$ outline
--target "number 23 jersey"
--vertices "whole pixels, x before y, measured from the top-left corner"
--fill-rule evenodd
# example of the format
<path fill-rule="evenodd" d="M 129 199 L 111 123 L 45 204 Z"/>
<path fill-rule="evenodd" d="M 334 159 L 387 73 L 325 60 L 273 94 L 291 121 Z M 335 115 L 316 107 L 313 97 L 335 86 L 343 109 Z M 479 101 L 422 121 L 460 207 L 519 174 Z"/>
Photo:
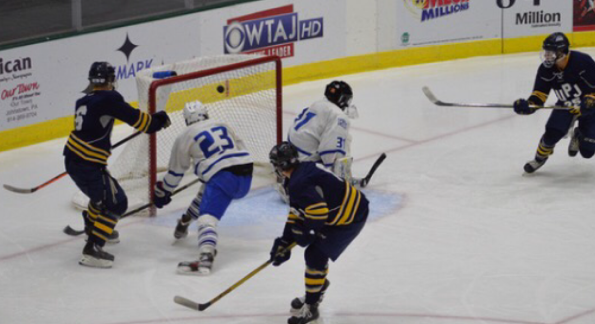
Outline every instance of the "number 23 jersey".
<path fill-rule="evenodd" d="M 253 159 L 247 149 L 244 143 L 226 123 L 204 120 L 193 124 L 187 127 L 176 139 L 173 146 L 169 164 L 169 169 L 168 173 L 165 177 L 165 182 L 176 187 L 185 172 L 192 164 L 194 173 L 203 181 L 208 182 L 212 176 L 222 169 L 238 165 L 253 163 Z"/>

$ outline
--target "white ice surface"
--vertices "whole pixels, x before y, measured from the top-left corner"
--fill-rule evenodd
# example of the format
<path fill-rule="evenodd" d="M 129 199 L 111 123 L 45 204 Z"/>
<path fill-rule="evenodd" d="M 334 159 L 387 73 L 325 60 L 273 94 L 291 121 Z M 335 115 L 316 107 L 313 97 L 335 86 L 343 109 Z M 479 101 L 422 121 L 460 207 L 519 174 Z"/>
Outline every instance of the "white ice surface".
<path fill-rule="evenodd" d="M 568 139 L 562 140 L 545 166 L 532 177 L 522 177 L 522 165 L 533 156 L 549 113 L 544 110 L 530 116 L 516 116 L 511 110 L 435 107 L 422 95 L 421 86 L 428 85 L 443 101 L 512 103 L 516 98 L 529 96 L 539 62 L 538 53 L 477 58 L 342 76 L 353 87 L 361 118 L 353 122 L 354 175 L 363 175 L 382 151 L 389 155 L 365 192 L 372 202 L 371 220 L 338 262 L 330 264 L 331 286 L 323 303 L 320 324 L 374 323 L 427 324 L 431 323 L 582 324 L 595 323 L 595 162 L 566 155 Z M 60 232 L 65 225 L 82 228 L 80 214 L 69 206 L 74 184 L 67 177 L 33 194 L 21 195 L 0 189 L 0 324 L 44 323 L 135 324 L 179 323 L 286 323 L 290 299 L 303 293 L 303 249 L 296 248 L 290 261 L 278 268 L 268 267 L 201 314 L 173 303 L 173 297 L 179 294 L 204 304 L 267 260 L 272 241 L 281 231 L 286 213 L 271 186 L 254 189 L 247 198 L 232 205 L 220 225 L 220 245 L 213 274 L 207 278 L 176 275 L 177 262 L 197 258 L 195 230 L 185 241 L 172 244 L 174 223 L 191 199 L 194 192 L 179 196 L 155 218 L 129 217 L 118 225 L 123 242 L 106 248 L 117 257 L 113 269 L 104 270 L 82 267 L 77 264 L 84 243 L 82 238 L 71 238 Z M 64 138 L 31 147 L 0 153 L 0 183 L 24 187 L 34 186 L 63 171 L 61 152 Z M 287 125 L 302 108 L 321 97 L 326 80 L 320 80 L 284 88 L 284 121 Z M 128 133 L 127 126 L 119 126 L 115 135 L 120 139 Z M 595 49 L 582 49 L 595 57 Z"/>

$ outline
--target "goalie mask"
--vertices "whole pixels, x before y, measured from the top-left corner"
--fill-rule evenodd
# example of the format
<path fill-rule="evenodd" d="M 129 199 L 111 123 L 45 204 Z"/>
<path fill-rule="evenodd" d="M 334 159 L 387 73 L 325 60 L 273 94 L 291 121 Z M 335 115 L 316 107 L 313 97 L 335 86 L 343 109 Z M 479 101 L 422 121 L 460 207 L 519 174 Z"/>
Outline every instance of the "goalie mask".
<path fill-rule="evenodd" d="M 278 172 L 286 171 L 295 167 L 299 164 L 297 148 L 292 144 L 288 142 L 283 142 L 273 147 L 269 154 L 269 158 L 271 163 Z"/>
<path fill-rule="evenodd" d="M 191 102 L 187 102 L 183 110 L 183 115 L 187 126 L 188 126 L 194 123 L 208 119 L 208 115 L 206 106 L 199 101 L 193 101 Z"/>
<path fill-rule="evenodd" d="M 92 86 L 110 86 L 115 89 L 116 88 L 115 73 L 115 69 L 110 63 L 106 62 L 94 62 L 91 66 L 89 71 L 88 78 L 89 81 Z"/>
<path fill-rule="evenodd" d="M 359 117 L 357 110 L 355 106 L 351 104 L 353 97 L 353 93 L 351 88 L 346 82 L 342 81 L 333 81 L 326 86 L 325 92 L 325 96 L 328 100 L 336 105 L 344 111 L 347 116 L 353 119 Z"/>
<path fill-rule="evenodd" d="M 541 57 L 543 65 L 547 68 L 551 68 L 559 61 L 564 58 L 568 55 L 570 46 L 568 38 L 561 32 L 557 32 L 552 34 L 545 39 L 543 43 Z"/>

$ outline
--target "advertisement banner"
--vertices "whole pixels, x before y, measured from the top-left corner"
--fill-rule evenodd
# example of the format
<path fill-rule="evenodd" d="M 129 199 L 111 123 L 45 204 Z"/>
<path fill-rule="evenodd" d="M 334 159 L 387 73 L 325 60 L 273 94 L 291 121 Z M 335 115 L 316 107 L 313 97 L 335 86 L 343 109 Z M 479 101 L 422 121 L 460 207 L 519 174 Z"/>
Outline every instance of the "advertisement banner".
<path fill-rule="evenodd" d="M 268 55 L 277 55 L 283 58 L 283 67 L 333 59 L 345 56 L 346 40 L 345 0 L 333 0 L 321 1 L 315 0 L 289 1 L 282 1 L 264 0 L 210 11 L 207 19 L 202 22 L 201 29 L 202 55 L 207 56 L 213 55 L 245 53 L 258 53 Z"/>
<path fill-rule="evenodd" d="M 503 38 L 510 38 L 546 34 L 550 34 L 554 32 L 562 32 L 566 33 L 572 31 L 573 17 L 572 1 L 533 0 L 497 0 L 496 2 L 503 12 Z"/>
<path fill-rule="evenodd" d="M 499 38 L 501 31 L 500 25 L 501 21 L 500 11 L 493 1 L 481 0 L 397 0 L 397 31 L 396 49 L 401 48 L 433 45 L 487 39 Z"/>
<path fill-rule="evenodd" d="M 73 115 L 75 101 L 84 95 L 83 91 L 88 87 L 87 75 L 93 61 L 108 61 L 115 67 L 118 91 L 130 102 L 138 100 L 135 78 L 137 72 L 153 66 L 191 58 L 200 55 L 199 20 L 197 16 L 183 16 L 177 18 L 121 28 L 12 49 L 0 52 L 0 131 Z M 186 28 L 179 28 L 182 24 Z"/>
<path fill-rule="evenodd" d="M 595 0 L 573 0 L 573 31 L 591 31 L 595 30 Z"/>

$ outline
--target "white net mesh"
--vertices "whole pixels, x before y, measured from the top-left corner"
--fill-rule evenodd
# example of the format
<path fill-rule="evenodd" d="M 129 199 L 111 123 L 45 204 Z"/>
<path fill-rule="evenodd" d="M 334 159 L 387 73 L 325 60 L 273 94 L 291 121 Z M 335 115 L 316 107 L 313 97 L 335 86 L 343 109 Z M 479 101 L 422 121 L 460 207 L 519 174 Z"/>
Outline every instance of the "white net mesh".
<path fill-rule="evenodd" d="M 158 173 L 167 170 L 171 149 L 177 135 L 186 127 L 182 113 L 185 102 L 198 100 L 205 104 L 210 118 L 228 123 L 245 142 L 257 165 L 262 167 L 258 173 L 270 173 L 268 162 L 268 154 L 272 146 L 277 143 L 277 133 L 281 126 L 277 124 L 278 116 L 278 98 L 280 91 L 277 87 L 276 61 L 254 64 L 250 62 L 263 56 L 254 55 L 224 55 L 220 56 L 200 58 L 161 66 L 139 72 L 136 78 L 139 97 L 139 109 L 149 113 L 149 91 L 152 82 L 156 80 L 152 76 L 155 71 L 175 71 L 179 77 L 185 75 L 190 79 L 158 87 L 156 91 L 156 111 L 163 110 L 167 111 L 172 123 L 170 127 L 157 133 L 155 160 Z M 110 161 L 109 169 L 111 173 L 120 183 L 128 195 L 130 208 L 148 202 L 150 197 L 149 166 L 150 157 L 149 150 L 149 135 L 141 134 L 127 143 L 115 161 Z M 224 72 L 211 70 L 244 61 L 245 66 L 235 68 Z M 87 201 L 78 201 L 75 194 L 74 204 L 85 209 Z"/>

